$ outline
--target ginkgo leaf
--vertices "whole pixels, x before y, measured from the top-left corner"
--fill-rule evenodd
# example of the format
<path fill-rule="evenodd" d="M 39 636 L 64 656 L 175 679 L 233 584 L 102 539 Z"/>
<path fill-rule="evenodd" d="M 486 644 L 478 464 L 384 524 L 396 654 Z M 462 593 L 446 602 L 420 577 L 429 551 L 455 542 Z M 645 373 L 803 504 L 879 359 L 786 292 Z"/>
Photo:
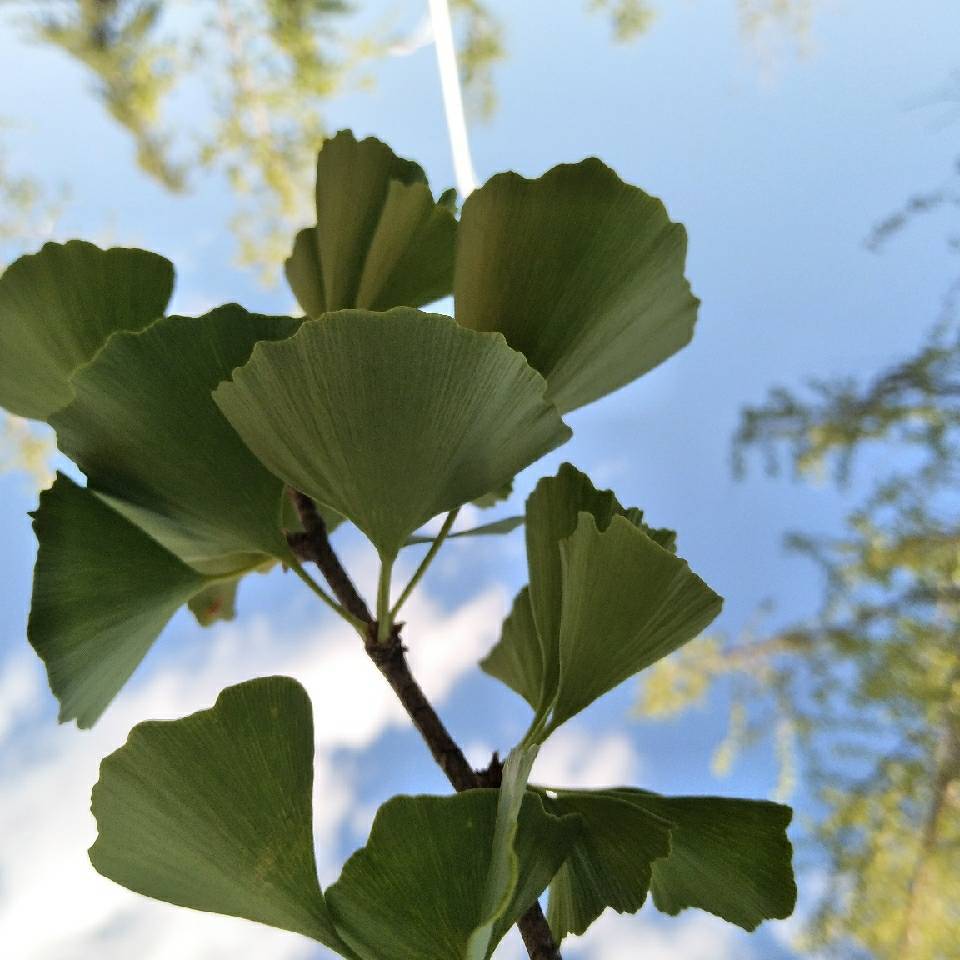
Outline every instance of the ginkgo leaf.
<path fill-rule="evenodd" d="M 676 540 L 672 531 L 647 527 L 640 509 L 624 509 L 610 490 L 598 491 L 588 477 L 569 464 L 563 464 L 555 477 L 541 479 L 527 501 L 525 523 L 530 586 L 517 599 L 499 640 L 480 666 L 529 701 L 541 721 L 552 711 L 554 728 L 615 685 L 688 640 L 719 612 L 720 599 L 671 552 Z M 677 590 L 660 596 L 646 584 L 655 584 L 658 589 L 672 582 L 675 577 Z M 589 522 L 601 540 L 596 544 L 579 528 Z M 589 626 L 585 619 L 595 614 L 607 618 Z M 623 611 L 623 619 L 615 625 L 617 611 Z M 606 537 L 615 523 L 619 533 Z M 603 631 L 616 628 L 617 633 L 609 636 Z"/>
<path fill-rule="evenodd" d="M 582 406 L 634 380 L 682 348 L 692 337 L 698 304 L 684 276 L 686 234 L 683 227 L 670 221 L 662 202 L 621 181 L 615 172 L 595 158 L 577 164 L 557 166 L 535 181 L 510 173 L 496 175 L 464 202 L 459 229 L 454 287 L 458 322 L 473 329 L 500 331 L 549 382 L 548 396 L 562 413 Z"/>
<path fill-rule="evenodd" d="M 582 513 L 574 534 L 560 543 L 563 565 L 563 592 L 559 644 L 559 678 L 549 726 L 554 729 L 617 685 L 697 636 L 719 613 L 723 602 L 683 561 L 663 548 L 627 519 L 615 515 L 606 531 L 599 531 L 593 514 Z"/>
<path fill-rule="evenodd" d="M 580 935 L 609 907 L 620 913 L 636 913 L 644 903 L 657 862 L 670 854 L 672 823 L 636 805 L 600 791 L 561 791 L 551 796 L 544 793 L 544 808 L 557 815 L 576 813 L 582 818 L 583 827 L 567 859 L 551 882 L 549 890 L 548 921 L 556 939 L 560 941 L 569 933 Z"/>
<path fill-rule="evenodd" d="M 249 361 L 215 391 L 215 400 L 241 437 L 268 468 L 292 486 L 351 520 L 369 537 L 385 560 L 392 560 L 414 530 L 439 513 L 450 510 L 495 487 L 567 439 L 570 433 L 553 407 L 543 401 L 544 381 L 501 337 L 465 330 L 448 318 L 398 308 L 383 314 L 347 310 L 307 323 L 288 341 L 258 344 Z"/>
<path fill-rule="evenodd" d="M 90 850 L 90 860 L 99 873 L 138 893 L 181 906 L 241 917 L 306 935 L 351 958 L 352 954 L 335 932 L 317 879 L 312 830 L 313 724 L 311 704 L 302 686 L 287 677 L 272 677 L 249 681 L 224 690 L 213 707 L 179 720 L 141 723 L 132 730 L 125 745 L 102 761 L 99 781 L 93 790 L 92 809 L 100 834 Z"/>
<path fill-rule="evenodd" d="M 239 364 L 245 362 L 257 341 L 286 338 L 300 325 L 296 319 L 251 314 L 236 305 L 225 305 L 200 318 L 166 317 L 140 333 L 117 333 L 90 363 L 79 369 L 71 380 L 76 398 L 49 420 L 57 431 L 59 447 L 87 473 L 90 487 L 183 561 L 210 574 L 228 574 L 260 565 L 267 556 L 286 557 L 289 551 L 281 529 L 282 484 L 257 461 L 221 414 L 210 396 L 211 390 Z"/>
<path fill-rule="evenodd" d="M 43 420 L 72 399 L 68 380 L 75 369 L 90 359 L 115 330 L 140 330 L 163 315 L 172 292 L 174 280 L 173 266 L 162 256 L 136 249 L 116 248 L 103 250 L 85 241 L 73 240 L 64 244 L 46 243 L 38 253 L 19 258 L 0 276 L 0 405 L 16 415 Z"/>
<path fill-rule="evenodd" d="M 233 621 L 236 616 L 236 598 L 239 582 L 239 578 L 220 581 L 216 581 L 192 597 L 188 603 L 188 608 L 201 626 L 209 626 L 218 621 Z"/>
<path fill-rule="evenodd" d="M 338 880 L 326 890 L 327 904 L 340 935 L 362 960 L 450 960 L 467 957 L 467 945 L 475 930 L 487 921 L 482 900 L 493 848 L 499 791 L 482 789 L 447 797 L 401 796 L 389 800 L 377 813 L 367 844 L 347 861 Z M 512 898 L 490 940 L 487 956 L 505 931 L 531 905 L 565 857 L 581 825 L 577 817 L 556 818 L 545 813 L 540 798 L 530 792 L 523 798 L 515 847 L 526 895 Z"/>
<path fill-rule="evenodd" d="M 480 667 L 489 675 L 500 680 L 526 700 L 536 712 L 539 708 L 542 697 L 542 686 L 545 674 L 542 648 L 538 637 L 529 596 L 529 587 L 524 587 L 515 598 L 512 608 L 502 627 L 501 639 L 480 663 Z"/>
<path fill-rule="evenodd" d="M 525 519 L 521 516 L 508 517 L 472 528 L 453 532 L 447 535 L 447 539 L 453 539 L 467 537 L 500 535 L 508 533 L 523 525 Z M 433 543 L 436 538 L 432 536 L 422 535 L 414 535 L 408 538 L 405 545 L 413 545 Z"/>
<path fill-rule="evenodd" d="M 317 226 L 300 231 L 285 267 L 288 281 L 303 310 L 312 317 L 346 308 L 384 310 L 397 306 L 421 306 L 452 292 L 456 221 L 447 201 L 434 201 L 420 166 L 397 157 L 386 145 L 372 137 L 358 142 L 349 131 L 342 131 L 324 144 L 317 160 Z"/>
<path fill-rule="evenodd" d="M 133 672 L 176 609 L 205 586 L 206 578 L 189 568 L 93 494 L 60 473 L 52 487 L 41 494 L 38 510 L 32 515 L 39 545 L 27 637 L 46 666 L 51 689 L 60 702 L 60 722 L 75 720 L 82 729 L 92 726 Z"/>
<path fill-rule="evenodd" d="M 541 478 L 526 502 L 526 541 L 532 613 L 540 643 L 544 674 L 542 686 L 544 695 L 551 697 L 555 693 L 559 671 L 559 643 L 563 580 L 560 543 L 575 531 L 581 511 L 594 515 L 599 529 L 606 529 L 612 517 L 623 509 L 611 490 L 596 490 L 589 477 L 568 463 L 560 465 L 557 476 Z M 547 702 L 537 705 L 546 708 Z"/>
<path fill-rule="evenodd" d="M 654 902 L 658 909 L 673 916 L 689 906 L 703 909 L 750 931 L 767 919 L 782 919 L 791 915 L 796 904 L 797 890 L 792 867 L 792 847 L 785 831 L 792 819 L 791 808 L 773 802 L 715 797 L 667 797 L 636 789 L 620 788 L 610 794 L 672 823 L 670 857 L 654 862 L 652 888 Z"/>

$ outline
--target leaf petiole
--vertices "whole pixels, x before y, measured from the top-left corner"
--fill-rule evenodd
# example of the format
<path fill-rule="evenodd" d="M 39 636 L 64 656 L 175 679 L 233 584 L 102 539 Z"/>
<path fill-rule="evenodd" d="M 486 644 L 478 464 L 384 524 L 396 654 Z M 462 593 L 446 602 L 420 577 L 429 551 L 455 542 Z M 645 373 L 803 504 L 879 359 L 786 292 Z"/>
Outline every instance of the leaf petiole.
<path fill-rule="evenodd" d="M 418 567 L 389 613 L 390 619 L 394 621 L 400 609 L 409 597 L 424 575 L 450 532 L 459 512 L 459 506 L 448 513 L 437 536 L 433 541 Z"/>
<path fill-rule="evenodd" d="M 290 556 L 284 561 L 294 572 L 326 605 L 357 630 L 362 637 L 366 636 L 366 625 L 342 606 L 331 596 L 310 576 L 296 557 Z"/>

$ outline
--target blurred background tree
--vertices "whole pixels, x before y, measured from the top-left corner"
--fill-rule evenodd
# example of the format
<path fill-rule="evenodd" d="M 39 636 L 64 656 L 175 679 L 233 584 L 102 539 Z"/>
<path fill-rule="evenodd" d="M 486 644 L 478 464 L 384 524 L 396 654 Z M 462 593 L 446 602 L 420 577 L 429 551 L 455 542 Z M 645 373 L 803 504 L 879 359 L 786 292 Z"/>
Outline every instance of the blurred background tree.
<path fill-rule="evenodd" d="M 53 232 L 65 198 L 64 194 L 50 195 L 37 180 L 13 168 L 8 158 L 4 140 L 0 138 L 0 265 L 49 238 Z M 0 416 L 0 472 L 11 469 L 25 470 L 39 486 L 45 486 L 52 478 L 48 464 L 53 450 L 53 444 L 45 432 L 34 428 L 29 422 L 2 412 Z M 10 127 L 0 124 L 0 137 L 11 133 Z"/>
<path fill-rule="evenodd" d="M 360 5 L 343 0 L 207 0 L 198 4 L 159 0 L 5 0 L 25 33 L 35 41 L 58 49 L 82 65 L 92 81 L 92 93 L 133 142 L 140 170 L 175 194 L 189 190 L 201 170 L 222 175 L 237 198 L 232 223 L 239 267 L 255 269 L 268 285 L 276 281 L 296 230 L 310 221 L 315 156 L 328 131 L 323 115 L 326 100 L 344 90 L 362 88 L 373 82 L 363 67 L 375 59 L 410 52 L 431 40 L 426 18 L 410 37 L 401 37 L 399 10 L 386 14 L 358 35 L 350 19 Z M 495 65 L 506 56 L 503 21 L 482 0 L 451 0 L 468 109 L 476 120 L 486 120 L 496 111 Z M 34 179 L 11 172 L 0 142 L 0 265 L 50 239 L 62 197 L 54 204 Z M 52 445 L 43 431 L 0 413 L 0 469 L 21 468 L 43 484 L 48 478 Z M 636 0 L 588 0 L 590 8 L 610 14 L 616 39 L 629 40 L 648 26 L 646 6 Z M 188 95 L 209 97 L 216 120 L 201 131 L 178 128 L 175 98 L 193 83 Z"/>
<path fill-rule="evenodd" d="M 725 678 L 732 696 L 731 726 L 714 759 L 719 770 L 727 768 L 741 749 L 773 733 L 783 770 L 779 793 L 790 793 L 797 760 L 822 812 L 807 832 L 824 856 L 825 891 L 803 934 L 804 948 L 839 956 L 902 960 L 948 960 L 960 942 L 960 617 L 960 328 L 956 322 L 960 276 L 945 291 L 942 314 L 915 352 L 863 384 L 848 379 L 811 381 L 800 394 L 777 387 L 761 406 L 745 409 L 735 443 L 737 465 L 755 450 L 774 473 L 785 458 L 803 479 L 828 472 L 838 484 L 849 483 L 857 460 L 866 460 L 874 484 L 837 536 L 800 532 L 788 536 L 787 547 L 809 557 L 823 572 L 824 591 L 821 609 L 807 621 L 769 630 L 754 630 L 731 641 L 708 636 L 658 667 L 642 691 L 638 709 L 647 716 L 665 717 L 702 701 L 716 679 Z M 960 168 L 939 188 L 917 196 L 877 227 L 867 244 L 877 251 L 924 212 L 960 208 Z M 949 237 L 950 247 L 960 252 L 958 237 Z"/>
<path fill-rule="evenodd" d="M 309 221 L 314 158 L 328 130 L 324 122 L 324 104 L 332 96 L 372 84 L 369 66 L 376 59 L 408 53 L 431 41 L 423 0 L 383 6 L 379 17 L 356 0 L 156 0 L 5 0 L 18 14 L 22 29 L 36 41 L 59 49 L 83 66 L 92 79 L 92 92 L 133 141 L 140 169 L 174 193 L 189 189 L 201 169 L 224 175 L 238 202 L 233 221 L 239 265 L 259 271 L 266 282 L 274 283 L 294 232 Z M 486 0 L 450 0 L 467 106 L 475 122 L 491 118 L 497 107 L 495 68 L 509 52 L 503 13 Z M 771 36 L 804 37 L 817 0 L 736 0 L 742 32 L 758 50 L 769 42 Z M 608 19 L 615 42 L 634 41 L 655 23 L 656 5 L 648 0 L 583 0 L 586 10 Z M 216 120 L 198 130 L 182 128 L 178 96 L 209 98 Z M 360 12 L 367 14 L 361 27 L 356 22 Z M 411 15 L 421 23 L 410 31 Z"/>

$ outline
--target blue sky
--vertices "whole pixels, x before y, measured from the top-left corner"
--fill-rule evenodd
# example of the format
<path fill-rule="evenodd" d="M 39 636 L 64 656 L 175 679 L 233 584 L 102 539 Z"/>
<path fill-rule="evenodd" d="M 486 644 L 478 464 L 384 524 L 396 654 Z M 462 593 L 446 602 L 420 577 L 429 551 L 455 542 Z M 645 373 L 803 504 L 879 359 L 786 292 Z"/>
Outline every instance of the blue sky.
<path fill-rule="evenodd" d="M 819 596 L 816 573 L 780 548 L 787 528 L 829 532 L 858 494 L 765 479 L 757 465 L 744 482 L 730 475 L 730 440 L 743 404 L 760 401 L 769 386 L 833 373 L 870 372 L 914 346 L 935 316 L 949 267 L 948 254 L 928 231 L 908 231 L 878 255 L 863 247 L 870 228 L 910 194 L 944 179 L 956 153 L 956 128 L 938 124 L 941 108 L 910 106 L 939 91 L 955 68 L 960 8 L 947 0 L 810 0 L 812 29 L 804 44 L 771 32 L 765 56 L 743 32 L 736 0 L 659 1 L 652 30 L 629 45 L 612 45 L 606 19 L 585 14 L 585 2 L 490 3 L 505 22 L 508 58 L 496 71 L 500 108 L 491 121 L 470 126 L 474 161 L 481 180 L 504 168 L 535 176 L 556 163 L 596 154 L 663 201 L 690 232 L 688 275 L 703 305 L 694 344 L 646 378 L 569 418 L 575 438 L 524 475 L 506 512 L 515 512 L 537 478 L 569 459 L 653 520 L 679 529 L 681 553 L 728 600 L 718 628 L 737 633 L 765 598 L 777 600 L 776 618 L 808 614 Z M 85 857 L 95 832 L 87 801 L 99 759 L 141 718 L 178 716 L 210 704 L 224 685 L 264 673 L 289 673 L 306 683 L 317 710 L 317 848 L 324 882 L 363 839 L 376 806 L 394 792 L 442 791 L 445 785 L 350 635 L 290 578 L 277 573 L 244 583 L 238 621 L 204 632 L 180 614 L 94 732 L 56 726 L 56 709 L 24 634 L 35 545 L 27 516 L 37 494 L 24 474 L 0 474 L 0 940 L 17 960 L 120 958 L 214 960 L 243 953 L 283 960 L 324 955 L 295 936 L 148 902 L 96 876 Z M 173 199 L 137 169 L 129 141 L 90 94 L 86 75 L 61 55 L 25 42 L 11 15 L 0 21 L 0 134 L 10 166 L 71 193 L 55 235 L 146 246 L 170 257 L 179 268 L 175 310 L 194 313 L 228 299 L 271 313 L 293 309 L 285 288 L 263 289 L 253 273 L 236 270 L 228 224 L 235 200 L 218 177 L 201 176 L 188 196 Z M 475 669 L 525 575 L 521 534 L 446 547 L 406 617 L 414 662 L 455 733 L 478 763 L 523 733 L 524 705 Z M 719 689 L 704 710 L 669 724 L 639 724 L 627 715 L 637 688 L 630 682 L 570 724 L 545 751 L 535 777 L 568 785 L 632 782 L 660 790 L 766 797 L 775 785 L 775 766 L 766 748 L 750 752 L 727 780 L 714 781 L 708 763 L 725 725 L 726 699 Z M 432 48 L 377 64 L 375 86 L 330 100 L 327 124 L 378 136 L 424 165 L 437 189 L 454 182 Z M 706 915 L 661 921 L 648 906 L 636 919 L 606 915 L 569 955 L 587 958 L 787 958 L 791 924 L 770 924 L 751 937 Z M 372 551 L 348 531 L 337 542 L 369 594 L 375 574 Z M 179 99 L 175 121 L 202 125 L 206 104 Z M 390 4 L 412 28 L 422 9 L 411 0 Z M 388 5 L 374 2 L 362 14 L 375 19 Z M 497 956 L 520 956 L 511 940 Z M 311 220 L 310 197 L 304 196 L 303 223 Z"/>

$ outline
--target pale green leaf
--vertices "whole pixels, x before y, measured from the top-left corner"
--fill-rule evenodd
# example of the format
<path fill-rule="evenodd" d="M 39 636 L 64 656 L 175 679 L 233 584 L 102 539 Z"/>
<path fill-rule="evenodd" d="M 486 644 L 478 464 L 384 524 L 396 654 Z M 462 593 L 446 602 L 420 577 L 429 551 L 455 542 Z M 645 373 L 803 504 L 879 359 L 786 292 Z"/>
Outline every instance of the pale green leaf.
<path fill-rule="evenodd" d="M 671 222 L 661 202 L 623 181 L 598 159 L 589 159 L 577 164 L 557 166 L 535 181 L 510 173 L 495 176 L 465 201 L 459 226 L 455 280 L 456 315 L 459 323 L 477 330 L 498 330 L 548 379 L 548 397 L 564 412 L 582 406 L 634 380 L 682 348 L 692 336 L 698 305 L 683 274 L 687 238 L 683 226 Z"/>
<path fill-rule="evenodd" d="M 702 909 L 751 931 L 766 919 L 782 919 L 791 915 L 795 906 L 797 891 L 792 866 L 792 847 L 785 831 L 793 818 L 791 808 L 773 802 L 714 797 L 667 797 L 636 789 L 620 788 L 609 793 L 672 823 L 670 856 L 654 863 L 652 889 L 654 904 L 663 912 L 673 915 L 690 906 Z"/>
<path fill-rule="evenodd" d="M 237 305 L 226 305 L 200 318 L 166 317 L 141 333 L 117 333 L 89 364 L 79 369 L 72 379 L 76 399 L 52 417 L 60 448 L 87 473 L 90 487 L 182 560 L 208 573 L 227 574 L 261 564 L 266 556 L 285 557 L 289 554 L 281 527 L 282 484 L 254 458 L 212 401 L 211 390 L 238 365 L 246 361 L 255 342 L 287 337 L 299 326 L 299 320 L 250 314 Z"/>
<path fill-rule="evenodd" d="M 526 896 L 528 892 L 526 885 L 518 891 L 521 880 L 519 853 L 515 847 L 518 830 L 518 820 L 525 797 L 527 781 L 539 747 L 515 747 L 503 767 L 498 799 L 491 855 L 481 901 L 481 922 L 468 939 L 466 954 L 467 960 L 486 960 L 499 938 L 493 939 L 500 920 L 509 913 L 508 908 L 518 892 Z M 540 895 L 544 885 L 530 891 L 528 905 Z M 499 927 L 500 937 L 509 926 Z M 545 879 L 548 883 L 556 868 Z"/>
<path fill-rule="evenodd" d="M 561 791 L 552 797 L 544 795 L 545 809 L 557 815 L 576 813 L 582 818 L 583 828 L 567 859 L 552 881 L 549 890 L 548 922 L 558 942 L 570 933 L 581 935 L 608 907 L 620 913 L 636 913 L 646 900 L 656 862 L 670 853 L 671 824 L 666 820 L 618 797 L 599 791 Z"/>
<path fill-rule="evenodd" d="M 563 563 L 563 596 L 559 643 L 559 675 L 557 695 L 552 707 L 551 728 L 555 728 L 605 693 L 698 635 L 719 613 L 723 602 L 682 560 L 655 543 L 649 536 L 622 516 L 614 516 L 606 530 L 599 531 L 593 514 L 582 513 L 575 533 L 560 544 Z"/>
<path fill-rule="evenodd" d="M 115 330 L 139 330 L 163 315 L 173 289 L 173 267 L 165 258 L 142 250 L 121 248 L 102 250 L 90 243 L 73 239 L 65 244 L 46 243 L 38 253 L 19 258 L 0 276 L 0 404 L 14 414 L 42 420 L 71 400 L 69 377 L 77 367 L 89 360 Z"/>
<path fill-rule="evenodd" d="M 89 491 L 60 473 L 51 488 L 41 493 L 39 507 L 32 517 L 39 544 L 27 638 L 45 664 L 51 689 L 60 702 L 59 721 L 76 720 L 79 727 L 91 727 L 136 668 L 173 613 L 205 584 L 207 580 L 173 556 Z"/>
<path fill-rule="evenodd" d="M 91 804 L 100 834 L 89 852 L 92 864 L 101 874 L 138 893 L 185 907 L 241 917 L 306 935 L 350 957 L 332 925 L 317 879 L 312 833 L 313 725 L 311 704 L 303 688 L 290 678 L 272 677 L 249 681 L 226 689 L 212 708 L 179 720 L 141 723 L 131 731 L 126 744 L 103 761 Z"/>
<path fill-rule="evenodd" d="M 498 535 L 509 533 L 523 525 L 525 519 L 521 516 L 508 517 L 472 528 L 458 531 L 448 534 L 446 540 L 467 537 Z M 408 538 L 405 545 L 412 545 L 434 543 L 435 537 L 424 535 L 414 535 Z"/>
<path fill-rule="evenodd" d="M 446 797 L 396 797 L 384 804 L 377 813 L 367 844 L 347 861 L 339 879 L 326 891 L 327 903 L 340 935 L 363 960 L 463 960 L 472 933 L 485 922 L 483 895 L 492 858 L 499 791 L 480 789 Z M 558 819 L 545 813 L 540 798 L 530 792 L 523 798 L 515 846 L 519 861 L 518 875 L 525 880 L 523 895 L 512 899 L 491 939 L 491 951 L 500 935 L 532 904 L 566 856 L 580 825 L 577 817 Z"/>
<path fill-rule="evenodd" d="M 299 232 L 286 267 L 287 280 L 305 312 L 311 317 L 346 308 L 384 310 L 397 306 L 420 306 L 451 293 L 457 220 L 446 201 L 435 202 L 418 165 L 399 158 L 383 143 L 372 138 L 357 142 L 349 131 L 342 131 L 324 144 L 317 161 L 317 225 Z"/>
<path fill-rule="evenodd" d="M 499 679 L 522 697 L 537 711 L 541 702 L 544 677 L 543 654 L 534 623 L 528 587 L 524 587 L 515 599 L 510 613 L 503 625 L 501 639 L 480 663 L 480 667 L 489 675 Z"/>
<path fill-rule="evenodd" d="M 383 558 L 392 560 L 414 530 L 439 513 L 446 512 L 499 485 L 570 436 L 555 409 L 543 401 L 544 381 L 501 337 L 467 331 L 448 318 L 400 308 L 383 314 L 349 310 L 304 323 L 299 332 L 285 342 L 259 344 L 246 364 L 216 390 L 215 399 L 230 422 L 264 464 L 286 482 L 351 520 L 372 540 Z"/>
<path fill-rule="evenodd" d="M 230 579 L 213 582 L 189 600 L 188 607 L 200 625 L 206 627 L 218 621 L 233 621 L 236 616 L 236 597 L 239 583 L 239 579 Z"/>

